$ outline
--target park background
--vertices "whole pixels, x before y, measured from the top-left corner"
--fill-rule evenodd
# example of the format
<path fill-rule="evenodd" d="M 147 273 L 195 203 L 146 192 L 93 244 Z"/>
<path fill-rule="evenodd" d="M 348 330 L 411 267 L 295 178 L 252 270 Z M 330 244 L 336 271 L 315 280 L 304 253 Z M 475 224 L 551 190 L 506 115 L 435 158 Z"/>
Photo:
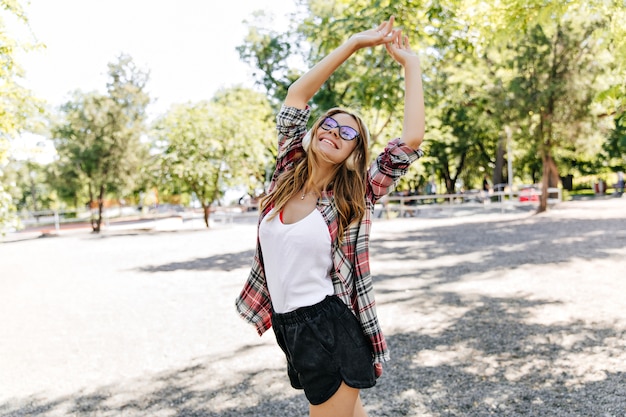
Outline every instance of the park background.
<path fill-rule="evenodd" d="M 248 273 L 256 239 L 254 198 L 263 192 L 276 150 L 273 117 L 288 86 L 301 72 L 356 31 L 369 28 L 393 14 L 422 58 L 427 116 L 426 156 L 409 173 L 385 211 L 379 205 L 373 224 L 371 259 L 379 316 L 393 355 L 376 388 L 362 393 L 370 416 L 486 416 L 623 417 L 626 413 L 626 342 L 624 261 L 626 254 L 626 201 L 614 185 L 625 164 L 625 7 L 620 1 L 310 1 L 288 2 L 241 0 L 228 2 L 158 1 L 0 0 L 0 224 L 0 416 L 299 416 L 307 414 L 306 399 L 288 386 L 284 360 L 270 333 L 261 338 L 235 312 L 233 302 Z M 399 132 L 403 81 L 400 70 L 380 48 L 357 53 L 310 103 L 315 114 L 332 105 L 357 106 L 371 125 L 373 153 Z M 479 192 L 486 176 L 490 193 Z"/>
<path fill-rule="evenodd" d="M 304 70 L 350 36 L 394 15 L 423 61 L 427 119 L 426 154 L 396 188 L 408 196 L 435 193 L 455 194 L 479 191 L 485 178 L 493 192 L 510 192 L 494 197 L 514 200 L 522 189 L 536 191 L 539 212 L 548 209 L 550 190 L 558 187 L 564 200 L 583 195 L 619 193 L 617 176 L 624 170 L 626 142 L 624 114 L 626 45 L 622 22 L 626 12 L 621 1 L 538 2 L 534 1 L 373 1 L 230 2 L 228 7 L 184 0 L 175 6 L 168 2 L 81 2 L 67 0 L 55 3 L 2 1 L 2 87 L 0 143 L 0 219 L 4 232 L 14 231 L 45 218 L 89 222 L 96 232 L 108 218 L 121 214 L 143 216 L 158 208 L 198 209 L 208 226 L 215 207 L 255 201 L 265 191 L 276 151 L 273 119 L 288 86 Z M 401 131 L 402 73 L 381 47 L 356 53 L 310 102 L 314 115 L 334 105 L 358 108 L 372 131 L 371 149 L 373 154 Z"/>

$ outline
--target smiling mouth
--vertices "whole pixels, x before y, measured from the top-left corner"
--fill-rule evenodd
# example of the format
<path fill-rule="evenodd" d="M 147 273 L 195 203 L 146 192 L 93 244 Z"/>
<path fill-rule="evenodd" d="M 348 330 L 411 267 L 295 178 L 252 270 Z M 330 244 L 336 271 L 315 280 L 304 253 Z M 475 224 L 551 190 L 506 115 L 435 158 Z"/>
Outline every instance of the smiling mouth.
<path fill-rule="evenodd" d="M 327 139 L 323 138 L 325 139 L 320 139 L 320 142 L 324 142 L 328 144 L 334 148 L 337 149 L 337 147 L 334 142 L 333 142 L 328 139 Z"/>

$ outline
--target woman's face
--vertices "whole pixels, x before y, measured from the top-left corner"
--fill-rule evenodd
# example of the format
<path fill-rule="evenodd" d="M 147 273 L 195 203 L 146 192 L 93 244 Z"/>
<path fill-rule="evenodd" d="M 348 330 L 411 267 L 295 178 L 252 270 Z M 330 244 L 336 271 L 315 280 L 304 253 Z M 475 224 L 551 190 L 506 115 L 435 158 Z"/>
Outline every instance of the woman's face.
<path fill-rule="evenodd" d="M 347 140 L 341 137 L 350 137 L 354 134 L 351 129 L 358 133 L 358 125 L 356 121 L 352 116 L 345 113 L 337 113 L 327 117 L 333 118 L 336 123 L 331 121 L 327 124 L 322 123 L 317 130 L 317 137 L 313 145 L 331 161 L 336 164 L 340 164 L 347 159 L 356 147 L 358 142 L 358 137 L 351 140 Z"/>

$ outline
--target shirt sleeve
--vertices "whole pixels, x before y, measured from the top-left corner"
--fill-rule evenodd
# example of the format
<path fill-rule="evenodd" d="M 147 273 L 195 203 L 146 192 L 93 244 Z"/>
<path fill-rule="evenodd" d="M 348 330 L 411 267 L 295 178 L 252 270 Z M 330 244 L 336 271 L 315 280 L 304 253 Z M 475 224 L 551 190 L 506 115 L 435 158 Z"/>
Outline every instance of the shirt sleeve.
<path fill-rule="evenodd" d="M 276 127 L 278 135 L 278 151 L 275 171 L 268 191 L 272 191 L 278 177 L 281 173 L 293 166 L 295 162 L 304 156 L 305 151 L 302 145 L 302 140 L 308 131 L 306 127 L 310 116 L 311 111 L 309 105 L 304 109 L 286 106 L 283 104 L 276 118 Z"/>
<path fill-rule="evenodd" d="M 373 202 L 375 202 L 394 189 L 398 181 L 408 170 L 411 164 L 424 155 L 422 148 L 415 150 L 404 143 L 398 137 L 388 143 L 385 148 L 371 164 L 368 173 L 368 198 Z"/>
<path fill-rule="evenodd" d="M 241 317 L 255 326 L 260 336 L 271 327 L 271 302 L 263 268 L 261 248 L 257 237 L 257 247 L 251 270 L 247 280 L 244 286 L 236 300 L 236 308 Z"/>

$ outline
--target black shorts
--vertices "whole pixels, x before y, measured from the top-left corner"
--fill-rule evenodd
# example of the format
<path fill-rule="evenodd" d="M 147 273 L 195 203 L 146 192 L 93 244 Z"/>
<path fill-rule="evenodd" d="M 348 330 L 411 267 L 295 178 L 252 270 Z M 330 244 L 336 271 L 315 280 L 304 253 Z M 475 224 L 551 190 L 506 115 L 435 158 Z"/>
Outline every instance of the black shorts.
<path fill-rule="evenodd" d="M 273 313 L 272 324 L 276 338 L 287 359 L 289 377 L 292 386 L 297 389 L 303 389 L 308 400 L 313 405 L 318 405 L 326 401 L 336 392 L 343 381 L 350 387 L 361 389 L 373 387 L 376 381 L 371 344 L 362 331 L 358 320 L 345 304 L 337 296 L 329 296 L 314 306 L 300 308 L 292 312 L 283 314 Z"/>

